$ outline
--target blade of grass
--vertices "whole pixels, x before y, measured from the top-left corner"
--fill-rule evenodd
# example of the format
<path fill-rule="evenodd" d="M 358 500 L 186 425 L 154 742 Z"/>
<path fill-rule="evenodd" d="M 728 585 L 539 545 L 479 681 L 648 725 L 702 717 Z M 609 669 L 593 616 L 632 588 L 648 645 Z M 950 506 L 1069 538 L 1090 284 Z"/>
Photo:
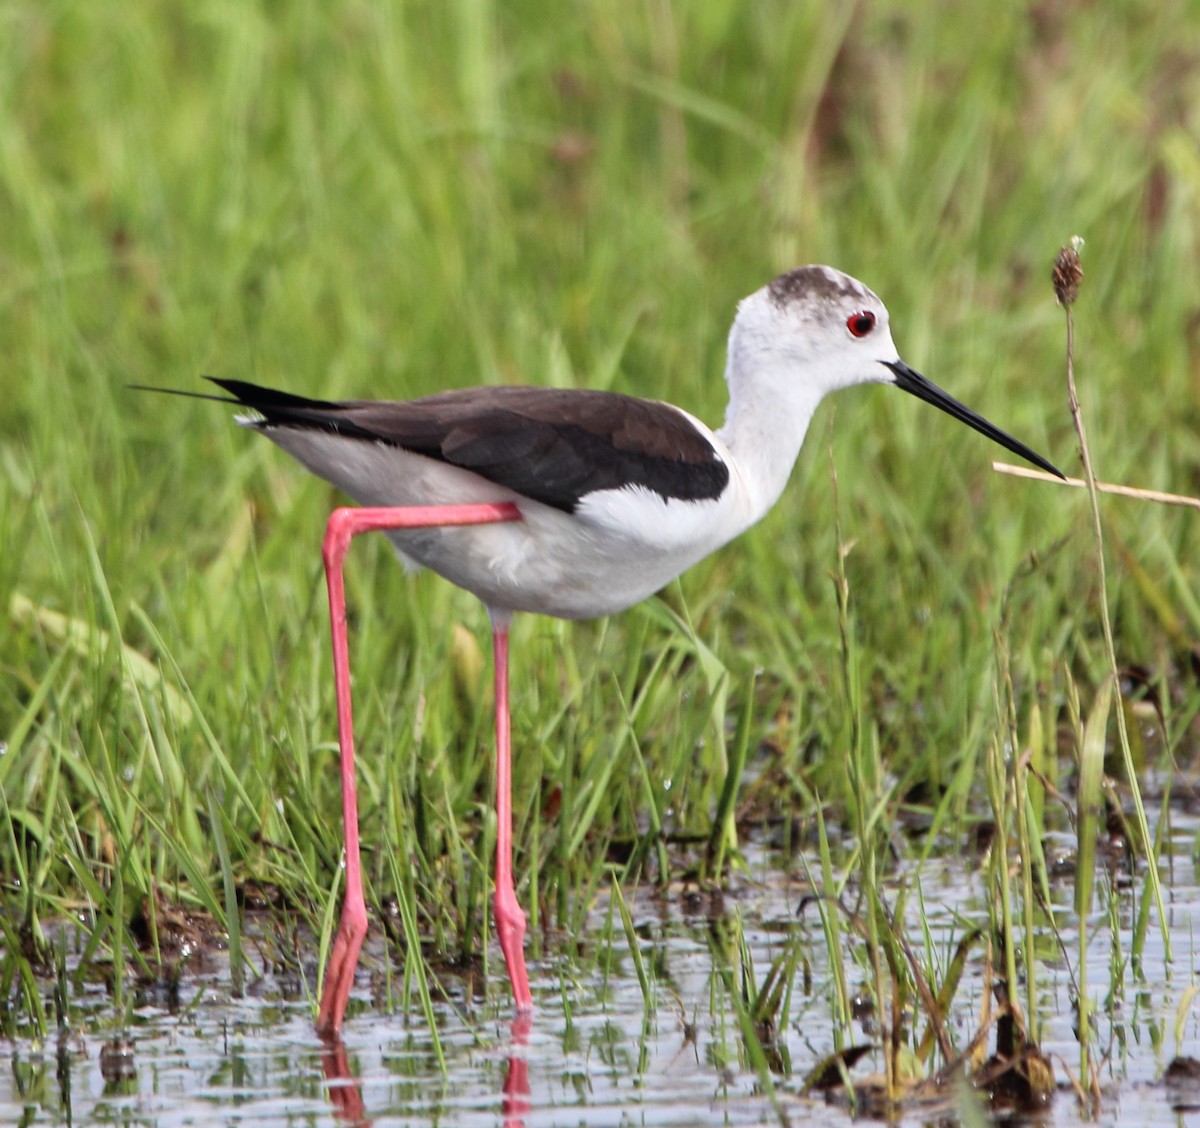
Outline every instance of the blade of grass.
<path fill-rule="evenodd" d="M 234 998 L 242 998 L 244 994 L 245 971 L 241 938 L 241 920 L 231 858 L 225 835 L 224 812 L 215 794 L 210 792 L 208 805 L 210 823 L 224 888 L 224 915 L 227 933 L 231 981 L 231 992 Z"/>
<path fill-rule="evenodd" d="M 738 794 L 744 774 L 747 760 L 753 719 L 756 714 L 756 672 L 752 671 L 748 677 L 744 693 L 743 706 L 739 717 L 732 750 L 707 845 L 707 874 L 714 881 L 721 882 L 727 853 L 737 849 L 737 830 L 735 820 Z"/>
<path fill-rule="evenodd" d="M 629 953 L 642 994 L 644 1010 L 648 1013 L 654 1009 L 655 1003 L 650 977 L 643 959 L 637 934 L 627 905 L 618 883 L 614 879 L 611 883 L 611 893 L 619 913 L 628 948 Z"/>
<path fill-rule="evenodd" d="M 1080 1045 L 1080 1079 L 1094 1090 L 1096 1079 L 1091 1060 L 1092 1010 L 1088 990 L 1089 915 L 1092 908 L 1097 846 L 1103 807 L 1103 767 L 1108 726 L 1113 703 L 1114 680 L 1106 677 L 1099 688 L 1084 726 L 1079 751 L 1079 778 L 1077 802 L 1077 858 L 1075 908 L 1078 919 L 1078 1034 Z"/>

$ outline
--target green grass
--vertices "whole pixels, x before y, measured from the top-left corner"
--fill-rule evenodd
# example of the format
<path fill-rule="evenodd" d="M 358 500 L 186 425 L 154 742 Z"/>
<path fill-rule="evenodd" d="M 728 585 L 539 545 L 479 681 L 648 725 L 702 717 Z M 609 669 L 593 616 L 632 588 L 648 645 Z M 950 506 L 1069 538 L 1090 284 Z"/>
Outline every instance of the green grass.
<path fill-rule="evenodd" d="M 1062 378 L 1063 331 L 1048 277 L 1054 253 L 1075 232 L 1087 237 L 1086 280 L 1075 312 L 1077 377 L 1098 477 L 1194 494 L 1200 460 L 1195 382 L 1199 293 L 1196 23 L 1185 2 L 1023 6 L 758 4 L 342 3 L 14 3 L 0 12 L 0 544 L 0 874 L 6 911 L 2 984 L 16 992 L 48 921 L 80 911 L 102 931 L 100 948 L 128 952 L 122 929 L 154 890 L 225 919 L 232 882 L 275 885 L 321 929 L 336 880 L 340 827 L 332 682 L 318 544 L 335 494 L 210 405 L 129 392 L 131 382 L 195 389 L 204 373 L 254 378 L 314 395 L 402 397 L 489 381 L 604 387 L 676 401 L 715 424 L 724 410 L 723 345 L 736 300 L 793 264 L 828 260 L 862 277 L 887 300 L 905 359 L 1065 468 L 1078 468 Z M 850 822 L 877 834 L 906 799 L 934 811 L 937 843 L 957 842 L 987 806 L 986 751 L 1011 733 L 1041 732 L 1050 776 L 1073 788 L 1074 763 L 1053 741 L 1075 684 L 1086 717 L 1107 675 L 1086 496 L 993 475 L 997 447 L 892 391 L 859 389 L 822 408 L 785 499 L 759 527 L 641 608 L 597 625 L 519 619 L 512 646 L 518 882 L 541 944 L 541 916 L 573 933 L 617 855 L 619 880 L 661 876 L 674 859 L 644 828 L 708 837 L 728 867 L 728 756 L 742 749 L 777 782 L 775 808 Z M 469 597 L 432 576 L 405 577 L 384 544 L 357 545 L 347 566 L 369 901 L 400 897 L 406 931 L 449 953 L 478 954 L 487 929 L 491 736 L 485 616 Z M 1199 630 L 1197 522 L 1193 514 L 1102 497 L 1117 660 L 1151 670 L 1176 755 L 1189 758 L 1199 695 L 1186 658 Z M 878 844 L 818 866 L 829 883 L 859 863 L 889 864 Z M 838 561 L 831 459 L 846 557 Z M 841 572 L 851 596 L 848 613 L 828 577 Z M 1015 726 L 995 689 L 1007 678 Z"/>

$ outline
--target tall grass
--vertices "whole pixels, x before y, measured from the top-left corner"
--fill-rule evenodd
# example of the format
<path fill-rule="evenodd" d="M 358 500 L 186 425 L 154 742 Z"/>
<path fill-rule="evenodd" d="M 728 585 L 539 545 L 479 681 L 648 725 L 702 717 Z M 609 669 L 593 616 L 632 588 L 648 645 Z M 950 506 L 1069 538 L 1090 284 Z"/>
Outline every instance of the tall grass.
<path fill-rule="evenodd" d="M 129 951 L 128 922 L 159 894 L 228 919 L 231 882 L 272 886 L 321 933 L 336 886 L 340 841 L 333 703 L 318 544 L 333 494 L 212 406 L 132 394 L 130 382 L 195 388 L 202 373 L 246 376 L 314 395 L 409 396 L 473 383 L 518 382 L 611 388 L 675 401 L 715 423 L 724 408 L 723 341 L 737 299 L 792 264 L 828 260 L 863 277 L 888 301 L 908 361 L 1070 470 L 1075 440 L 1060 385 L 1061 322 L 1044 276 L 1054 248 L 1076 230 L 1089 239 L 1089 284 L 1075 314 L 1080 348 L 1087 351 L 1090 448 L 1107 479 L 1194 492 L 1200 458 L 1196 421 L 1197 205 L 1195 22 L 1184 2 L 1033 6 L 753 4 L 374 3 L 15 3 L 0 14 L 0 468 L 0 792 L 3 982 L 10 992 L 47 959 L 46 921 L 81 913 L 108 952 Z M 1039 725 L 1051 759 L 1073 681 L 1094 693 L 1106 679 L 1087 510 L 1068 492 L 992 476 L 985 441 L 891 392 L 858 390 L 823 410 L 786 498 L 761 526 L 643 607 L 604 624 L 518 620 L 513 647 L 517 872 L 536 950 L 548 926 L 573 931 L 608 873 L 665 877 L 673 834 L 708 839 L 715 873 L 734 861 L 732 751 L 774 781 L 774 807 L 844 819 L 872 837 L 855 857 L 889 865 L 876 837 L 906 803 L 933 812 L 929 850 L 957 841 L 987 804 L 985 752 Z M 401 899 L 404 935 L 471 957 L 486 942 L 491 737 L 479 607 L 433 576 L 406 577 L 377 544 L 357 549 L 349 574 L 368 900 Z M 1187 656 L 1197 634 L 1197 523 L 1191 514 L 1100 499 L 1115 567 L 1108 577 L 1118 663 L 1148 667 L 1181 738 L 1200 707 Z M 995 708 L 996 637 L 1006 592 L 1020 604 L 1003 629 L 1013 719 Z M 821 858 L 824 882 L 843 886 L 852 857 Z M 825 444 L 837 469 L 841 534 L 837 541 Z M 852 616 L 826 577 L 834 559 L 854 603 Z"/>

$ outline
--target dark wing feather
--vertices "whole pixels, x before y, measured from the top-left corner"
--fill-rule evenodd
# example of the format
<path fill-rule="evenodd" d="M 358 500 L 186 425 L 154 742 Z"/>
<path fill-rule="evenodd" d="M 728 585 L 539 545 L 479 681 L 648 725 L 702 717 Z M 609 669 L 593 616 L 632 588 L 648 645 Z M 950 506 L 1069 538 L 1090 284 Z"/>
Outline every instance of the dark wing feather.
<path fill-rule="evenodd" d="M 262 426 L 317 427 L 349 438 L 386 443 L 459 467 L 554 508 L 572 513 L 587 493 L 638 485 L 667 499 L 700 500 L 718 497 L 729 481 L 728 469 L 708 440 L 683 413 L 666 404 L 606 392 L 518 387 L 491 387 L 447 392 L 409 401 L 316 401 L 240 381 L 219 379 L 214 382 L 263 416 Z"/>

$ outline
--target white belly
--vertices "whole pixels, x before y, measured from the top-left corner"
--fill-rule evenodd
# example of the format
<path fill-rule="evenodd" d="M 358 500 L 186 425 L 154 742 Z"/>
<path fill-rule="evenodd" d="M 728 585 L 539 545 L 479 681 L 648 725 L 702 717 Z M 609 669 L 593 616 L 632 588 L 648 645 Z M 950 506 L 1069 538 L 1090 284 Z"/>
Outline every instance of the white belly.
<path fill-rule="evenodd" d="M 387 534 L 404 557 L 432 570 L 475 595 L 494 611 L 531 611 L 569 619 L 597 617 L 621 611 L 649 596 L 746 527 L 744 498 L 736 474 L 719 500 L 667 501 L 645 488 L 613 490 L 587 495 L 573 515 L 532 501 L 464 470 L 383 444 L 346 440 L 330 433 L 274 427 L 263 432 L 313 471 L 365 506 L 388 506 L 515 502 L 524 520 L 486 525 L 399 531 Z"/>

